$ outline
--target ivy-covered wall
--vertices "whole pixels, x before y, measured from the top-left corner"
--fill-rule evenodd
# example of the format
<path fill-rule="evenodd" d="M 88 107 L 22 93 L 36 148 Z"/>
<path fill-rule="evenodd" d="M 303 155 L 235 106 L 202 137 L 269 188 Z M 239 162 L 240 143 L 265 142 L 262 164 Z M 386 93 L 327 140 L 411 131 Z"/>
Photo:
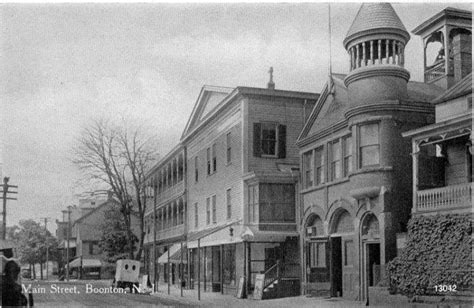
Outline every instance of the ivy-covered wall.
<path fill-rule="evenodd" d="M 444 285 L 456 285 L 457 290 L 472 288 L 471 257 L 472 238 L 471 215 L 467 214 L 446 214 L 448 215 L 425 216 L 418 216 L 411 218 L 408 225 L 407 244 L 401 254 L 391 261 L 387 267 L 391 293 L 399 293 L 410 296 L 414 295 L 441 294 L 435 290 L 435 286 Z"/>

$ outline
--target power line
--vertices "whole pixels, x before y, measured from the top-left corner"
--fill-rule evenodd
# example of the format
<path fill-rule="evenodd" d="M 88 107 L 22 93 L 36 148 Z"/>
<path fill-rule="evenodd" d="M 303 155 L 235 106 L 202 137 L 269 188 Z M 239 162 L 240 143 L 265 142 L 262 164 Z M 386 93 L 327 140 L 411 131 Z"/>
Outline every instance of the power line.
<path fill-rule="evenodd" d="M 3 179 L 3 183 L 1 186 L 2 190 L 1 192 L 2 194 L 0 198 L 3 199 L 3 210 L 2 214 L 3 218 L 2 227 L 2 239 L 5 240 L 6 238 L 6 210 L 7 200 L 17 200 L 17 198 L 9 197 L 9 194 L 16 194 L 19 192 L 8 190 L 11 188 L 18 188 L 18 186 L 14 185 L 10 185 L 8 184 L 9 180 L 9 177 L 4 177 Z"/>

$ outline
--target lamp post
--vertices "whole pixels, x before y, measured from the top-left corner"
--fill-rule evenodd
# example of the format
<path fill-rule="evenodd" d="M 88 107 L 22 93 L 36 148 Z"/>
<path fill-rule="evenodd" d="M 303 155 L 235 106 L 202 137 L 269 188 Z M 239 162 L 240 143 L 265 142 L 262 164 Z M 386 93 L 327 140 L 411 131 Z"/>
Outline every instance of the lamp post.
<path fill-rule="evenodd" d="M 251 260 L 250 241 L 253 239 L 254 235 L 252 231 L 247 227 L 246 227 L 244 232 L 241 235 L 244 245 L 244 278 L 245 292 L 245 296 L 248 296 L 250 284 L 251 276 Z"/>

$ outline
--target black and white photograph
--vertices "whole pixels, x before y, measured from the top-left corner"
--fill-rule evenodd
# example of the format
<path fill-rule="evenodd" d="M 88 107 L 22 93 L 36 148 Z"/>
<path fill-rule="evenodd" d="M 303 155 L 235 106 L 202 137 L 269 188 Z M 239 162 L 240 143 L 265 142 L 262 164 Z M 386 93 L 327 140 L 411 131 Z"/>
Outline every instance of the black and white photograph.
<path fill-rule="evenodd" d="M 0 307 L 378 307 L 474 307 L 473 221 L 472 2 L 416 1 L 412 2 L 218 1 L 16 2 L 0 2 L 0 242 Z"/>

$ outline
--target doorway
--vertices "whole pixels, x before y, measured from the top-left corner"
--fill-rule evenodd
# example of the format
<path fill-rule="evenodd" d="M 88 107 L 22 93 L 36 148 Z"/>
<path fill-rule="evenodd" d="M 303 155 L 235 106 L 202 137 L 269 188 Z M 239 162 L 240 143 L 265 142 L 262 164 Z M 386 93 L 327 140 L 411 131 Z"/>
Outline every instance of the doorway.
<path fill-rule="evenodd" d="M 342 291 L 342 252 L 341 237 L 331 237 L 330 243 L 331 257 L 331 266 L 330 270 L 331 284 L 331 297 L 339 297 L 343 296 Z"/>
<path fill-rule="evenodd" d="M 380 243 L 367 243 L 367 256 L 368 260 L 367 273 L 367 280 L 368 286 L 376 286 L 380 282 L 381 274 L 380 269 L 381 271 L 380 262 Z"/>

